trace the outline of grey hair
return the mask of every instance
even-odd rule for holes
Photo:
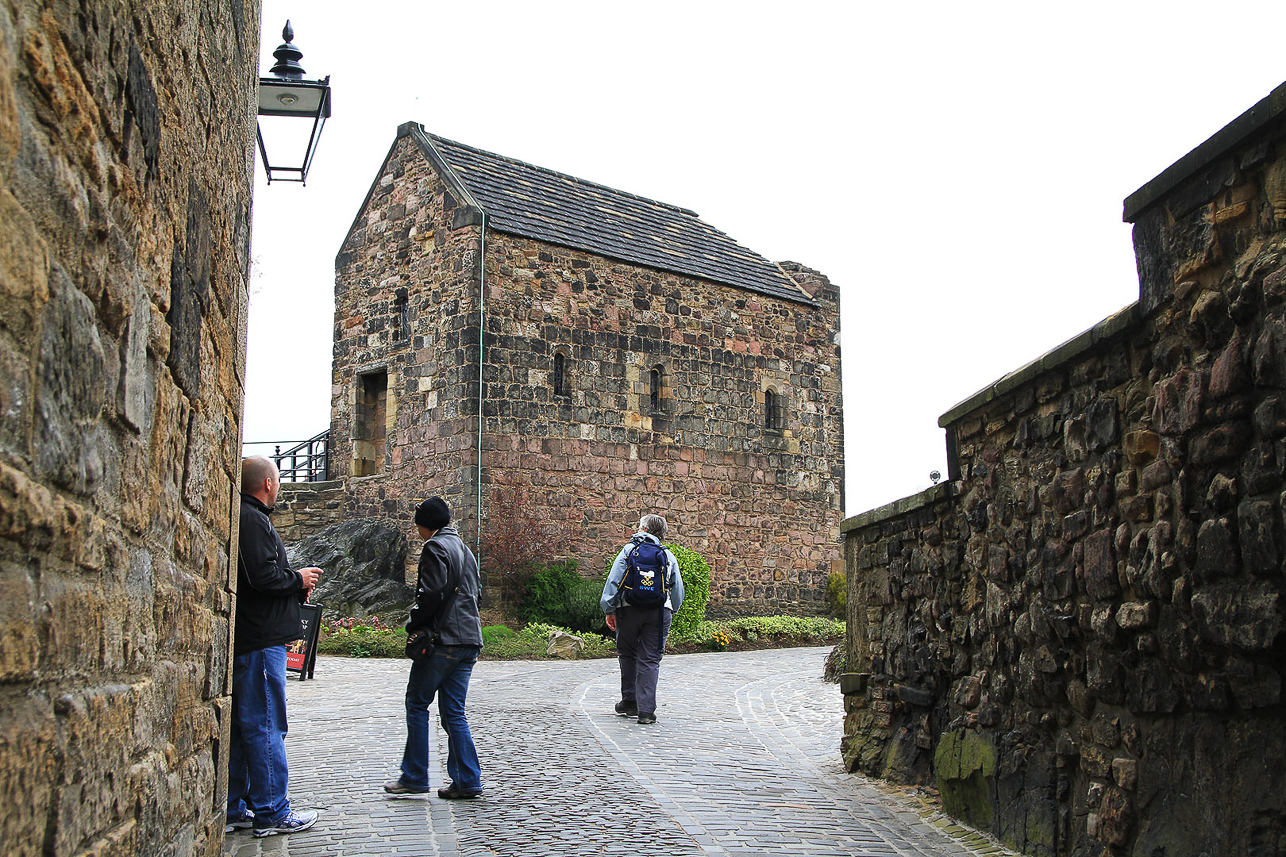
[[[639,523],[640,530],[644,531],[660,539],[664,539],[668,533],[668,525],[665,519],[659,515],[651,514],[643,515]]]

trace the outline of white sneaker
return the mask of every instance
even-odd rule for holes
[[[313,826],[317,820],[319,815],[318,811],[307,811],[300,813],[291,811],[287,816],[278,822],[268,827],[256,827],[253,832],[253,837],[262,838],[283,833],[287,834],[306,830]]]

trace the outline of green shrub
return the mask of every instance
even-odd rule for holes
[[[720,620],[704,620],[678,633],[671,632],[670,643],[674,646],[707,646],[718,632],[729,636],[731,646],[735,648],[738,643],[757,643],[762,640],[791,645],[807,645],[833,642],[844,639],[845,622],[823,617],[776,617],[750,617]]]
[[[832,683],[839,683],[841,674],[847,671],[847,645],[845,641],[841,641],[834,648],[825,661],[823,676],[824,681]]]
[[[709,597],[710,575],[709,565],[700,554],[690,549],[675,545],[666,545],[675,556],[678,563],[684,587],[684,600],[680,609],[673,617],[671,633],[682,636],[688,634],[704,621]]]
[[[360,657],[399,658],[405,656],[406,634],[402,629],[376,629],[362,624],[351,628],[343,628],[329,633],[318,644],[318,653],[323,654],[333,654]]]
[[[846,574],[841,571],[829,574],[825,594],[826,603],[830,606],[834,616],[846,617],[847,593],[847,581]]]
[[[750,617],[734,619],[727,624],[731,629],[738,632],[744,639],[751,640],[766,638],[777,640],[787,639],[803,642],[827,642],[842,638],[845,632],[845,625],[843,621],[822,617],[801,617],[775,616],[773,617]]]
[[[528,623],[532,622],[567,625],[568,607],[573,591],[581,579],[574,560],[543,566],[534,571],[527,580],[521,607],[521,615]]]
[[[592,632],[601,634],[607,631],[605,618],[600,605],[603,586],[601,582],[580,577],[571,589],[566,606],[565,619],[565,626],[577,633]]]
[[[484,647],[488,647],[501,640],[513,638],[517,633],[505,625],[493,625],[482,627],[482,634]]]

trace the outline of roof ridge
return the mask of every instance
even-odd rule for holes
[[[590,187],[608,191],[614,194],[652,204],[688,215],[699,219],[697,212],[677,205],[646,197],[527,162],[456,141],[425,131],[425,135],[436,142],[448,144],[474,153],[483,155]]]

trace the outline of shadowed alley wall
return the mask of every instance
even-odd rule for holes
[[[258,3],[241,0],[0,3],[0,503],[0,824],[5,854],[218,854],[223,833],[230,622],[244,363],[254,106],[259,26]]]
[[[1286,734],[1282,690],[1286,643],[1283,627],[1286,436],[1286,89],[1284,85],[1126,201],[1140,273],[1140,301],[1000,381],[945,414],[951,481],[844,523],[850,591],[844,758],[854,769],[901,781],[936,781],[948,811],[1033,855],[1286,855]]]

